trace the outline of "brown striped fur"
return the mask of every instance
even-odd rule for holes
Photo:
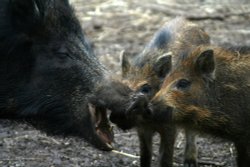
[[[152,100],[153,106],[157,113],[159,106],[161,110],[168,109],[172,114],[173,119],[177,124],[194,129],[200,132],[209,134],[229,140],[234,142],[238,152],[237,161],[239,167],[250,167],[250,54],[241,55],[239,52],[234,52],[213,46],[201,46],[194,49],[186,58],[179,62],[166,78],[160,90]],[[183,87],[179,82],[184,79],[190,82],[188,87]],[[200,58],[207,50],[203,63],[199,63]],[[169,106],[173,108],[173,112],[169,110]]]
[[[159,30],[146,48],[129,62],[124,56],[122,60],[122,70],[123,82],[136,92],[141,92],[147,95],[150,100],[159,90],[165,75],[181,60],[186,56],[193,47],[203,44],[209,44],[210,39],[207,33],[198,26],[182,18],[176,18],[167,23]],[[138,117],[137,122],[138,135],[140,140],[141,158],[141,167],[150,167],[152,148],[152,137],[155,132],[159,132],[161,139],[159,165],[162,167],[172,167],[173,163],[173,149],[175,138],[175,134],[176,130],[175,126],[170,119],[162,124],[158,124],[157,122],[146,120],[144,118]],[[193,132],[187,133],[187,142],[185,153],[185,166],[191,166],[196,167],[198,163],[196,159],[197,155],[194,138],[195,138]],[[144,87],[149,87],[151,92],[145,92]],[[170,62],[167,57],[169,53],[173,57]],[[160,59],[165,57],[167,59]],[[160,61],[166,61],[161,63]],[[172,67],[168,66],[172,64]]]

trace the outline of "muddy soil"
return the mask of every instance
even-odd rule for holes
[[[246,5],[247,1],[227,0],[222,0],[219,4],[212,0],[145,0],[93,0],[89,1],[85,0],[70,0],[81,22],[82,26],[88,37],[93,43],[96,53],[99,57],[101,62],[116,74],[120,73],[119,60],[119,55],[122,50],[126,50],[132,55],[134,55],[142,50],[144,46],[150,39],[156,30],[160,28],[165,22],[177,16],[183,16],[202,26],[209,33],[214,44],[223,45],[227,46],[232,45],[250,46],[250,4]],[[117,153],[99,151],[80,139],[70,138],[51,137],[25,124],[21,124],[10,121],[0,120],[0,166],[3,167],[139,167],[139,159],[135,157],[128,157]],[[235,167],[235,149],[232,143],[220,139],[216,139],[208,136],[199,135],[197,140],[200,166],[205,167],[213,167],[218,166]],[[139,153],[139,144],[135,129],[125,132],[115,128],[115,141],[114,145],[117,150],[137,156]],[[184,134],[180,131],[175,146],[174,167],[182,166],[183,160]],[[153,147],[154,151],[153,166],[157,166],[157,159],[159,143],[159,138],[156,133]]]

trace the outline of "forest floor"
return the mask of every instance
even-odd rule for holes
[[[87,36],[93,43],[96,54],[99,56],[101,62],[116,74],[120,73],[119,55],[122,50],[129,51],[131,55],[135,55],[140,52],[157,30],[166,22],[178,16],[183,16],[203,27],[210,36],[213,44],[230,46],[231,45],[250,46],[250,5],[244,4],[244,0],[239,1],[222,0],[220,4],[216,4],[211,0],[144,0],[93,0],[89,1],[79,0],[71,0],[78,17]],[[110,152],[99,151],[80,139],[70,138],[51,137],[25,124],[18,124],[14,122],[4,120],[0,120],[0,166],[3,167],[139,167],[139,159],[126,156]],[[232,143],[206,136],[197,137],[199,165],[203,167],[235,167],[236,163],[235,158],[236,152]],[[117,150],[134,155],[139,155],[139,141],[135,130],[125,132],[115,128],[115,141],[114,145]],[[183,162],[183,154],[185,143],[185,135],[180,131],[175,144],[174,165],[176,167],[182,166]],[[154,149],[152,167],[157,166],[157,159],[159,143],[159,135],[154,136],[153,148]]]

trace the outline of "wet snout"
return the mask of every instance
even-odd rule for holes
[[[127,111],[126,110],[128,116],[132,116],[132,117],[140,115],[144,116],[148,116],[151,115],[152,112],[150,107],[148,98],[145,94],[141,93],[137,93],[133,95],[132,95],[131,99],[131,103],[128,108]]]
[[[173,109],[175,109],[167,104],[165,99],[155,96],[149,103],[150,108],[152,115],[152,119],[157,122],[160,123],[164,123],[171,122],[173,119]]]

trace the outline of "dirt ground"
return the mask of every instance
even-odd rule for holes
[[[121,0],[71,0],[73,6],[75,7],[77,14],[88,37],[94,43],[95,51],[100,59],[109,69],[118,74],[120,70],[119,63],[119,55],[122,50],[128,51],[133,55],[141,51],[157,29],[167,21],[177,16],[184,16],[203,27],[209,33],[214,44],[250,46],[250,4],[246,4],[247,0],[222,0],[220,4],[215,4],[213,0],[132,0],[125,1]],[[54,137],[48,136],[27,125],[4,120],[0,120],[0,166],[3,167],[139,167],[139,158],[133,158],[118,154],[100,151],[92,147],[80,139]],[[219,139],[215,139],[208,136],[200,136],[197,140],[200,166],[205,167],[213,167],[218,166],[235,167],[235,150],[233,144]],[[139,155],[139,142],[135,130],[125,132],[115,128],[115,141],[114,146],[120,151],[135,155]],[[182,166],[183,158],[184,137],[183,133],[179,133],[175,146],[174,167]],[[154,149],[153,166],[157,166],[157,159],[159,142],[159,138],[156,134],[153,147]]]

